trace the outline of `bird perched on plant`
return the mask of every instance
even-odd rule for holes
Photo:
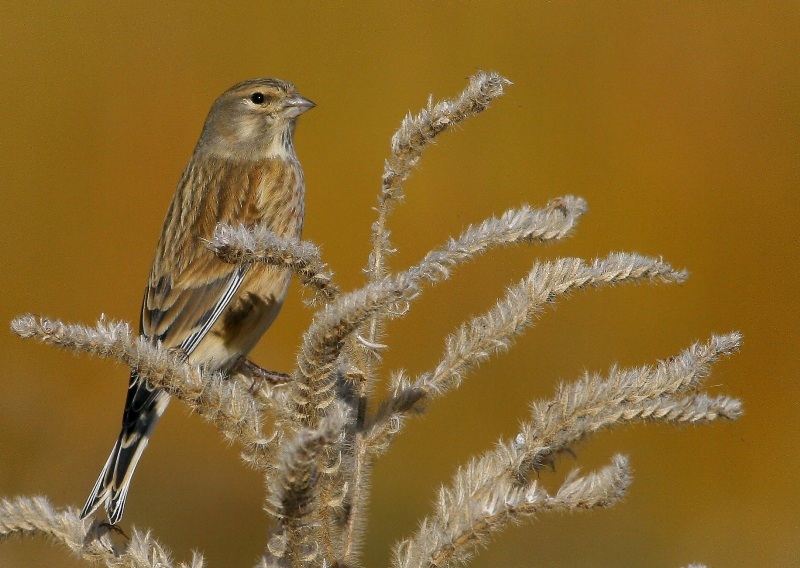
[[[246,361],[245,357],[278,315],[291,277],[287,271],[263,265],[234,265],[221,261],[204,244],[212,238],[217,223],[267,226],[278,235],[300,237],[304,212],[304,176],[293,147],[293,136],[298,116],[316,105],[299,95],[292,84],[276,79],[252,79],[233,86],[213,103],[197,145],[179,183],[163,225],[142,306],[140,333],[150,340],[185,355],[192,364],[202,364],[210,370],[229,370]],[[133,473],[155,425],[167,407],[170,397],[164,390],[152,389],[133,371],[123,415],[121,433],[81,513],[82,518],[93,513],[104,503],[111,524],[120,521]]]

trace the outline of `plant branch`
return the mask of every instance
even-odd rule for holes
[[[225,224],[218,224],[215,230],[214,237],[208,247],[224,261],[239,264],[258,262],[291,270],[296,274],[302,284],[314,288],[316,300],[321,303],[327,302],[337,297],[341,292],[333,282],[333,274],[327,265],[321,261],[319,248],[312,243],[289,237],[278,236],[266,226],[244,227],[235,227]]]
[[[16,318],[11,324],[12,331],[22,338],[36,339],[43,343],[73,352],[82,352],[104,358],[111,358],[126,364],[151,386],[162,389],[184,402],[196,413],[219,428],[229,440],[238,442],[250,450],[266,443],[261,431],[262,418],[261,413],[252,396],[241,386],[234,381],[227,381],[223,373],[210,373],[198,366],[187,364],[181,355],[152,344],[145,338],[132,333],[127,322],[109,321],[102,317],[94,327],[77,324],[68,324],[48,318],[26,315]]]

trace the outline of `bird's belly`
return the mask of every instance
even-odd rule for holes
[[[287,271],[259,265],[251,267],[235,297],[203,340],[191,355],[190,360],[202,363],[212,370],[225,370],[234,364],[241,356],[245,356],[251,351],[279,313],[291,277]]]

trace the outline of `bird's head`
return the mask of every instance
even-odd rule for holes
[[[252,79],[240,83],[230,88],[215,101],[208,116],[198,145],[200,149],[222,157],[245,160],[259,160],[271,157],[295,158],[292,139],[297,116],[316,106],[312,102],[299,95],[292,84],[278,79]]]

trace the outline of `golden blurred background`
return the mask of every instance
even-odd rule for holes
[[[549,396],[558,382],[617,364],[638,366],[673,354],[713,332],[743,331],[743,352],[715,366],[710,390],[742,397],[747,414],[738,422],[699,427],[634,426],[602,434],[576,447],[577,461],[567,457],[541,479],[548,486],[577,464],[586,469],[602,466],[618,451],[630,456],[635,478],[627,499],[614,509],[567,515],[546,515],[507,531],[477,556],[473,566],[683,566],[698,560],[717,567],[800,566],[800,406],[798,308],[800,137],[800,2],[261,3],[235,1],[215,6],[196,3],[4,2],[0,19],[0,140],[3,262],[0,322],[29,311],[90,324],[102,313],[136,323],[141,296],[166,207],[215,96],[249,76],[275,76],[290,80],[319,106],[301,118],[295,141],[307,178],[306,238],[318,244],[345,288],[362,284],[374,205],[390,137],[407,111],[417,111],[428,98],[456,95],[476,69],[497,70],[516,82],[492,109],[438,140],[406,186],[407,199],[389,221],[398,252],[392,266],[402,268],[468,225],[525,202],[538,205],[564,193],[584,196],[591,207],[572,238],[558,245],[498,251],[456,271],[454,279],[425,294],[408,317],[390,325],[384,370],[425,371],[438,361],[445,335],[466,318],[484,311],[539,258],[600,256],[616,249],[658,255],[693,274],[685,285],[628,287],[580,293],[546,313],[509,354],[488,361],[458,391],[432,405],[426,418],[416,419],[375,470],[364,565],[386,566],[391,543],[415,530],[438,489],[469,456],[488,449],[501,436],[513,436],[530,400]],[[74,356],[13,337],[7,328],[0,336],[0,496],[47,495],[58,507],[82,505],[117,434],[127,381],[126,368],[106,361]],[[160,425],[136,475],[122,527],[148,528],[182,560],[201,550],[211,566],[251,566],[265,543],[262,482],[208,426],[176,402]],[[294,284],[281,316],[253,355],[268,368],[289,370],[310,314]],[[79,566],[65,550],[37,538],[0,543],[0,566]]]

